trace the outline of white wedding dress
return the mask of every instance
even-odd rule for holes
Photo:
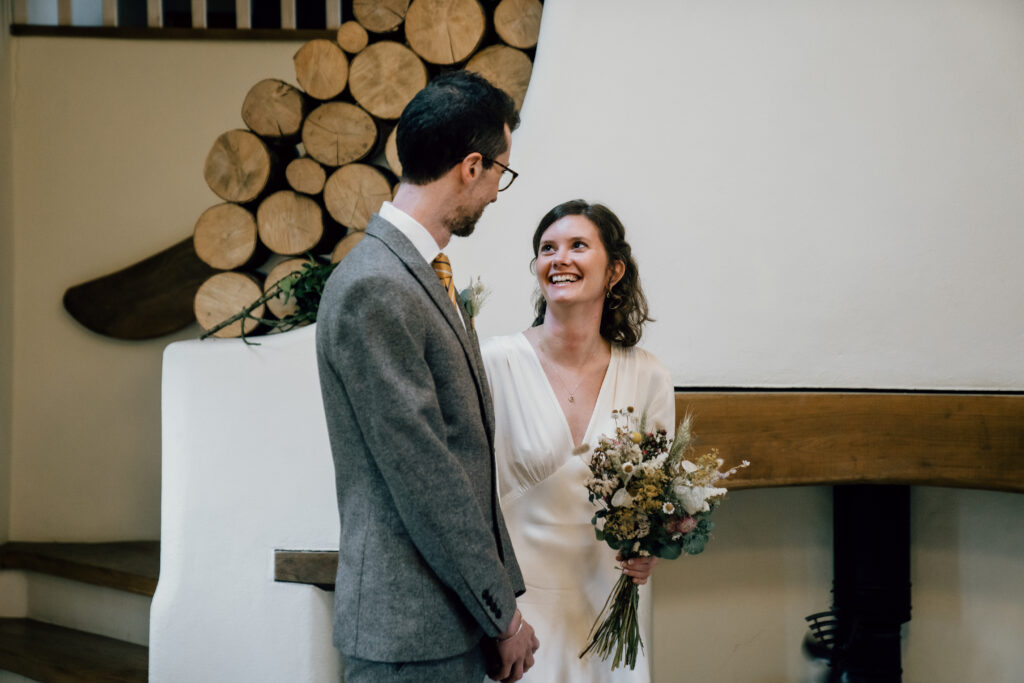
[[[534,666],[524,677],[525,681],[566,683],[641,682],[650,681],[648,658],[650,643],[650,583],[640,587],[640,624],[645,653],[638,657],[635,671],[624,665],[612,672],[611,663],[591,654],[580,660],[592,626],[620,574],[615,551],[596,539],[591,520],[596,508],[590,501],[583,482],[590,476],[587,461],[600,435],[615,432],[611,411],[632,406],[639,411],[647,410],[649,423],[674,431],[674,392],[669,373],[655,357],[642,349],[612,347],[611,359],[583,442],[591,446],[587,453],[576,456],[568,423],[536,354],[523,333],[485,340],[482,350],[495,405],[498,484],[501,506],[527,589],[517,602],[526,620],[532,625],[540,642]]]

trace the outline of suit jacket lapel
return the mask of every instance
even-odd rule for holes
[[[490,391],[487,384],[475,331],[469,323],[470,317],[463,302],[457,297],[458,302],[466,323],[464,324],[458,313],[454,308],[443,285],[431,265],[425,262],[422,256],[403,234],[389,222],[374,213],[365,232],[379,239],[403,262],[407,269],[418,281],[431,298],[457,337],[467,357],[477,388],[485,420],[485,425],[488,439],[493,448],[493,436],[494,422]]]

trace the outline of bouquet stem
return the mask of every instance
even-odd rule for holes
[[[620,576],[592,628],[588,645],[578,657],[582,658],[592,650],[604,660],[613,654],[612,671],[624,663],[634,670],[638,652],[643,651],[643,645],[639,630],[638,615],[638,585],[633,582],[631,577],[624,574]]]

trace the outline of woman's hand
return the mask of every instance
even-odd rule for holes
[[[633,578],[633,582],[638,585],[642,585],[646,583],[658,559],[657,557],[637,557],[627,560],[623,560],[621,552],[615,557],[620,563],[623,573]]]

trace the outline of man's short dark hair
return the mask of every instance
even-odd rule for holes
[[[493,159],[506,151],[504,124],[514,131],[520,122],[512,98],[477,74],[463,70],[444,72],[429,82],[403,110],[396,135],[397,150],[402,169],[402,181],[417,185],[426,184],[441,177],[471,153],[478,152],[485,158],[484,167],[489,168]]]

